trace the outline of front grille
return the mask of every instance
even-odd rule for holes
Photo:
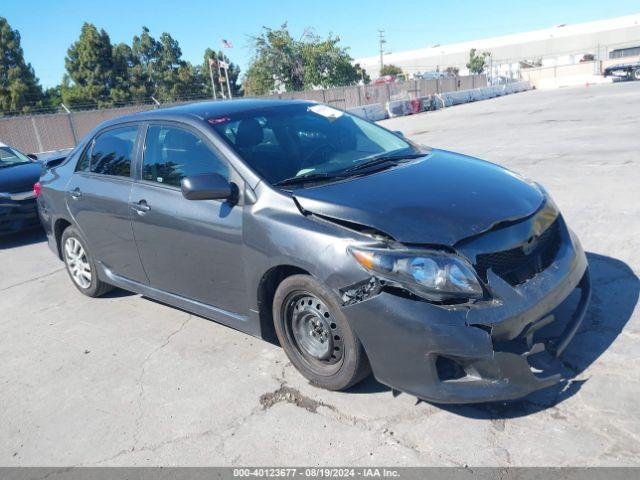
[[[483,280],[487,281],[487,270],[491,270],[510,284],[515,286],[523,283],[550,266],[557,254],[560,244],[560,230],[559,221],[557,218],[539,237],[533,250],[527,253],[523,247],[519,247],[499,252],[477,255],[476,269]]]

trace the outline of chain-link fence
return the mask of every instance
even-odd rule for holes
[[[13,146],[25,152],[45,152],[74,147],[82,137],[101,122],[115,117],[156,108],[157,105],[142,104],[117,108],[61,113],[0,118],[0,141]],[[390,83],[379,85],[350,86],[327,89],[285,93],[268,96],[264,98],[301,99],[322,102],[342,109],[346,109],[378,103],[383,105],[392,100],[413,99],[433,94],[484,87],[488,84],[484,75],[467,76],[412,80],[399,83]]]

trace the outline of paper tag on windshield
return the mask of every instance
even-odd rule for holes
[[[343,115],[343,112],[341,111],[325,105],[318,104],[308,107],[308,110],[331,120],[335,120]]]

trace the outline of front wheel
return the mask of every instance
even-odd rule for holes
[[[71,279],[80,292],[90,297],[98,297],[110,291],[113,287],[101,281],[98,277],[94,261],[87,249],[85,241],[74,227],[68,227],[63,233],[61,238],[63,257],[67,271]]]
[[[288,357],[294,365],[312,384],[331,390],[343,390],[359,382],[370,373],[370,366],[361,343],[347,321],[333,293],[310,276],[306,275],[294,275],[285,279],[277,288],[273,303],[273,316],[277,336]]]

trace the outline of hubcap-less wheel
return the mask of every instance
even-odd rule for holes
[[[65,262],[74,281],[79,287],[85,289],[90,287],[92,279],[91,267],[81,243],[75,237],[69,237],[65,243]]]
[[[292,294],[286,301],[284,311],[285,317],[285,328],[287,335],[298,352],[311,367],[328,375],[339,368],[344,356],[343,336],[338,325],[333,319],[331,313],[323,301],[305,291]]]

